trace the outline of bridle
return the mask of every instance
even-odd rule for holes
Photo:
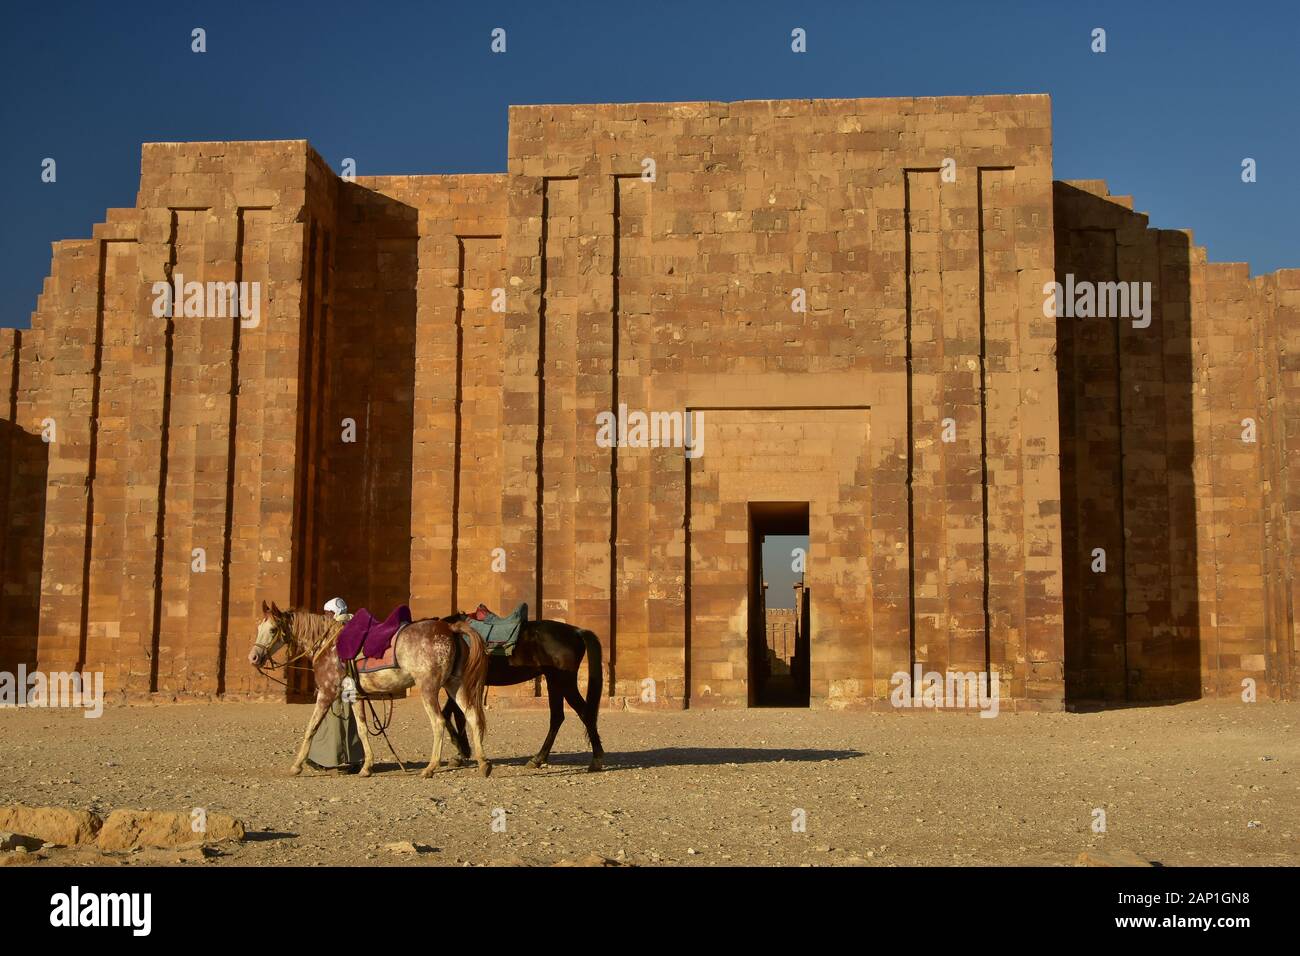
[[[273,615],[274,625],[266,647],[270,648],[282,644],[293,652],[282,662],[275,662],[270,649],[261,663],[254,665],[255,669],[265,678],[288,688],[288,681],[272,676],[273,672],[283,670],[313,671],[313,665],[295,665],[295,662],[306,659],[314,663],[316,657],[327,646],[334,635],[333,631],[327,631],[315,647],[308,649],[300,647],[289,625],[290,613],[284,613],[279,615]]]

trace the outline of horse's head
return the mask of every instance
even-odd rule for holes
[[[256,640],[248,656],[249,663],[256,668],[261,668],[269,661],[277,650],[288,643],[290,636],[290,628],[289,613],[280,610],[273,601],[269,607],[264,600],[262,606],[263,616],[258,626]]]

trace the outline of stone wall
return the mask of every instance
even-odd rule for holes
[[[1062,685],[1054,329],[1042,316],[1040,287],[1051,275],[1050,115],[1047,97],[1025,97],[514,108],[511,114],[511,274],[523,280],[510,312],[512,403],[528,410],[510,440],[545,422],[539,495],[520,482],[525,527],[540,525],[542,547],[525,531],[522,589],[539,580],[544,613],[583,621],[609,635],[615,692],[630,694],[649,676],[665,697],[745,702],[745,508],[747,501],[810,500],[812,516],[813,697],[820,700],[863,701],[887,695],[891,675],[912,665],[999,668],[1016,698],[1060,704]],[[620,404],[651,410],[696,409],[705,412],[705,454],[694,463],[656,449],[599,450],[579,443],[596,410]],[[540,469],[525,439],[506,471],[528,477]],[[545,355],[543,388],[523,377]],[[955,442],[940,442],[945,418],[956,422]],[[797,288],[807,297],[807,313],[791,311]],[[655,182],[641,179],[646,159],[655,162]],[[607,376],[617,346],[618,377]]]
[[[241,666],[256,604],[264,596],[291,598],[295,485],[299,464],[299,340],[305,320],[302,281],[306,228],[303,218],[309,165],[322,166],[305,142],[150,144],[143,148],[141,183],[136,209],[112,210],[89,239],[55,243],[52,270],[21,348],[13,424],[16,442],[29,446],[50,428],[43,459],[29,451],[11,461],[3,642],[7,657],[52,670],[104,669],[108,687],[132,693],[195,694],[265,692],[274,688]],[[261,284],[260,325],[246,329],[230,318],[191,318],[156,307],[155,282],[169,283],[179,274],[184,282],[255,281]],[[40,501],[14,498],[14,482],[43,469],[47,475]],[[14,553],[35,551],[29,518],[44,511],[38,560],[12,560]],[[33,654],[27,631],[31,602],[40,607]]]
[[[1110,196],[1103,182],[1056,183],[1056,267],[1059,280],[1150,282],[1153,304],[1150,319],[1060,318],[1058,329],[1061,408],[1067,695],[1077,699],[1154,700],[1240,693],[1247,678],[1269,697],[1294,692],[1295,632],[1290,607],[1294,576],[1289,458],[1297,440],[1288,369],[1295,363],[1294,321],[1300,273],[1295,269],[1250,279],[1247,265],[1211,263],[1187,232],[1151,229],[1128,197]],[[1099,570],[1095,550],[1105,551],[1105,570]]]
[[[261,600],[317,607],[332,595],[381,612],[406,599],[421,616],[484,604],[577,622],[601,635],[611,694],[640,703],[651,680],[657,706],[744,705],[749,699],[752,506],[807,506],[813,705],[884,707],[897,672],[995,669],[1011,709],[1057,708],[1068,700],[1150,700],[1237,692],[1248,677],[1265,697],[1295,694],[1295,502],[1289,451],[1297,442],[1297,271],[1250,279],[1244,266],[1209,265],[1184,233],[1156,230],[1098,183],[1052,183],[1050,102],[1045,96],[513,107],[506,175],[337,177],[305,142],[146,145],[136,208],[112,211],[89,239],[60,242],[30,331],[0,336],[7,401],[1,447],[0,667],[103,668],[109,686],[133,694],[280,694],[243,663]],[[1066,276],[1151,281],[1156,295],[1151,325],[1050,317],[1043,289]],[[179,273],[189,280],[259,282],[261,322],[155,315],[153,283]],[[699,458],[674,445],[613,447],[597,442],[597,414],[619,410],[698,416]]]
[[[31,332],[0,328],[0,382],[4,387],[5,418],[0,419],[0,610],[0,671],[15,672],[19,664],[36,662],[44,533],[45,501],[48,476],[48,445],[41,439],[39,421],[30,430],[20,426],[19,399],[27,385],[20,360],[24,340]],[[30,364],[25,369],[30,376]]]
[[[779,661],[783,674],[788,672],[790,663],[796,653],[797,623],[795,608],[766,608],[764,622],[766,646],[770,656],[775,661]]]

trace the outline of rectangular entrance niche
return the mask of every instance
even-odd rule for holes
[[[754,706],[769,699],[768,689],[756,691],[756,624],[752,620],[762,602],[754,578],[761,573],[751,529],[756,521],[761,535],[779,535],[788,527],[810,539],[804,584],[815,609],[806,615],[814,626],[803,628],[810,652],[801,659],[800,699],[858,698],[870,692],[872,667],[872,558],[889,540],[873,547],[872,501],[880,473],[891,477],[883,491],[896,490],[888,445],[873,452],[867,406],[718,407],[688,406],[703,411],[703,455],[686,461],[686,544],[689,557],[686,610],[690,706]],[[906,631],[900,636],[905,660]]]
[[[748,704],[752,707],[808,707],[810,692],[810,589],[805,586],[805,573],[809,560],[809,502],[760,502],[748,504],[749,565],[748,582]]]

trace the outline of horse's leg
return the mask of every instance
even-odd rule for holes
[[[359,696],[352,704],[352,709],[357,725],[364,753],[363,765],[358,775],[362,777],[372,776],[373,754],[369,739],[369,733],[364,708],[364,702]]]
[[[453,721],[449,726],[453,733],[459,751],[464,761],[472,758],[472,749],[467,734],[466,710],[457,703],[453,715]]]
[[[577,677],[575,673],[564,688],[565,698],[577,713],[585,728],[592,750],[592,760],[588,769],[592,772],[602,770],[604,754],[595,721],[588,721],[585,703],[577,688]]]
[[[434,774],[441,760],[441,753],[446,730],[446,723],[443,713],[437,708],[437,699],[440,687],[430,678],[426,677],[420,684],[420,697],[430,721],[434,738],[430,759],[428,764],[422,772],[422,777],[429,778]]]
[[[328,711],[332,701],[327,698],[323,690],[318,692],[316,706],[307,724],[299,750],[289,772],[293,777],[301,774],[302,766],[308,755],[313,737]]]
[[[528,761],[527,766],[531,769],[537,769],[547,764],[552,746],[564,719],[564,694],[560,684],[561,679],[553,673],[545,677],[549,701],[550,713],[550,724],[548,733],[538,753]]]
[[[448,756],[448,767],[458,767],[471,757],[471,751],[465,736],[464,721],[464,716],[449,690],[447,702],[442,711],[445,724],[450,728],[459,753]]]
[[[473,757],[477,762],[481,774],[485,777],[490,775],[492,767],[491,763],[484,757],[483,740],[483,729],[478,717],[479,711],[476,702],[472,700],[463,687],[457,687],[455,695],[459,707],[464,719],[468,724]]]

